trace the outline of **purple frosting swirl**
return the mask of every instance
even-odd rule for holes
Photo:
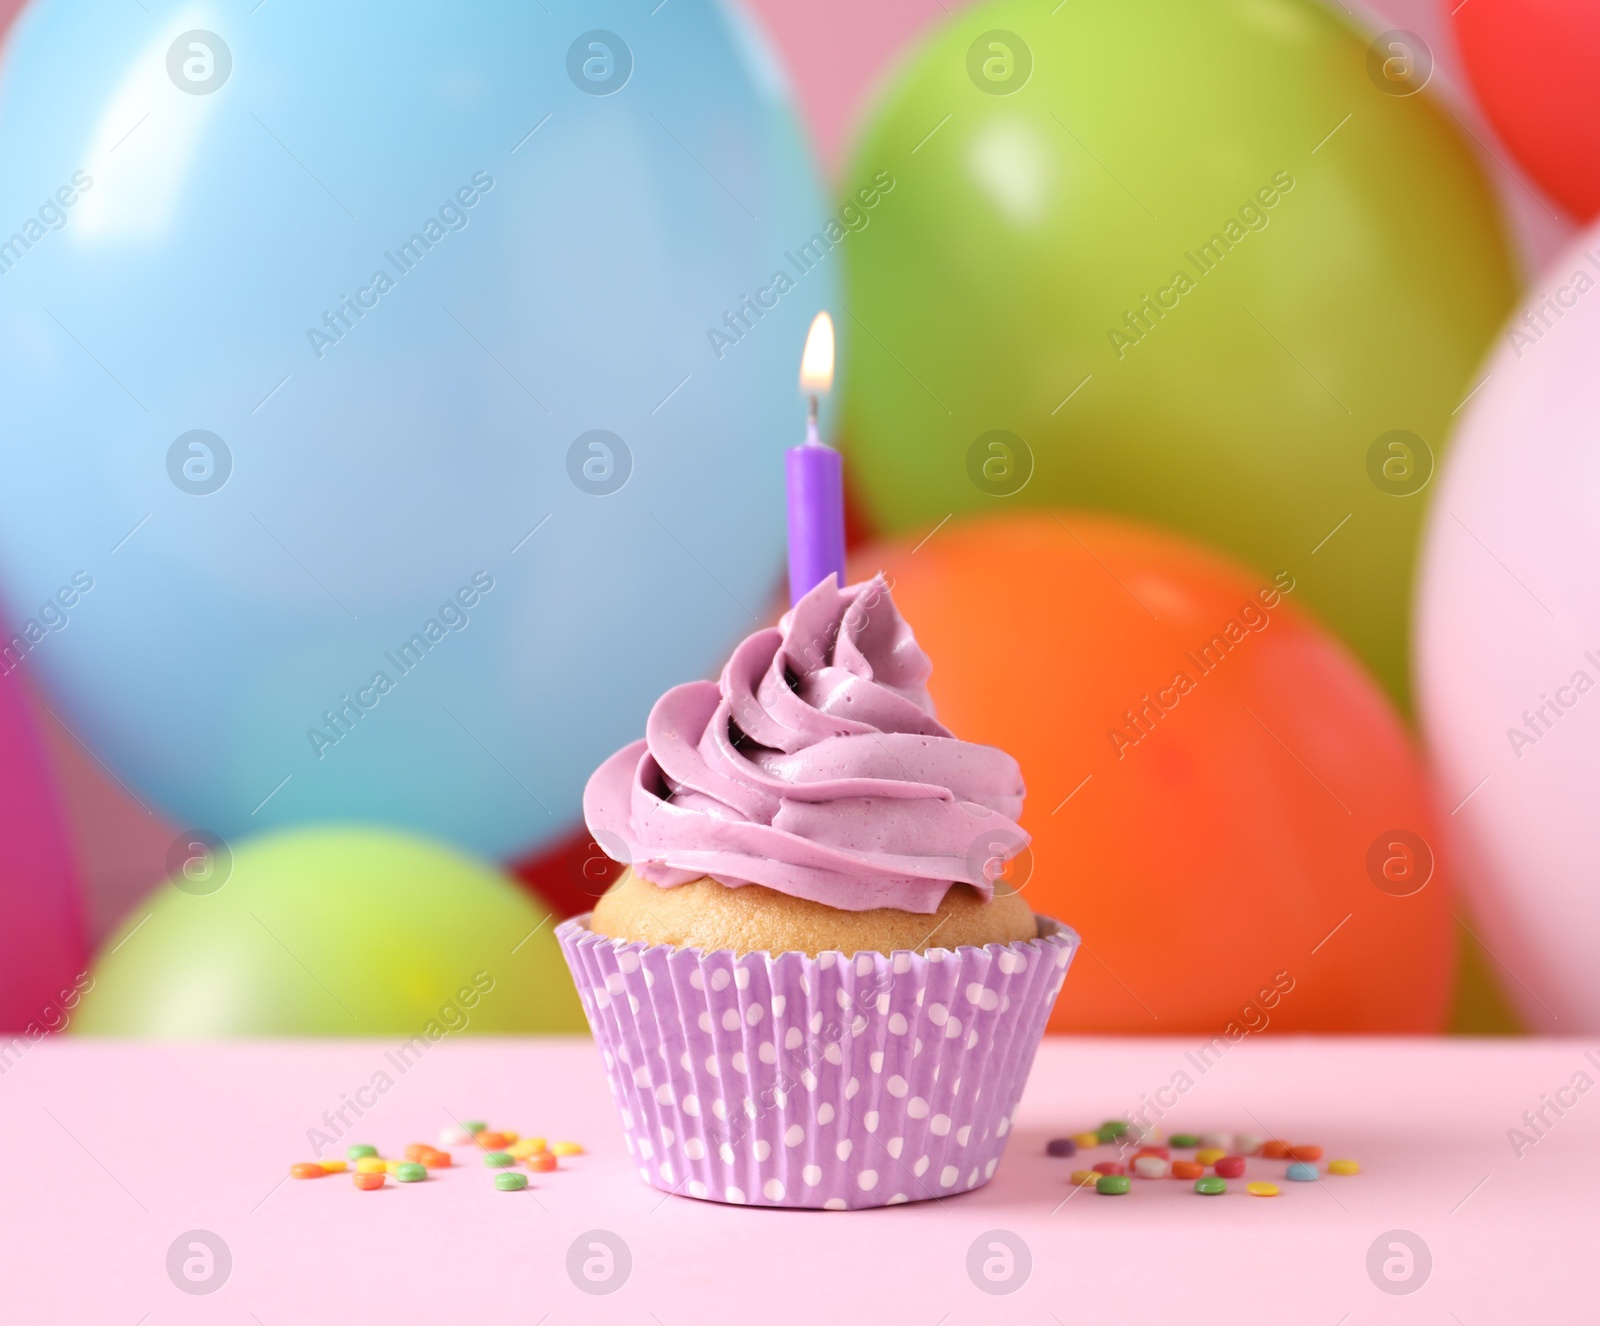
[[[988,900],[1001,862],[1025,848],[1029,837],[1017,826],[1025,791],[1017,761],[996,748],[960,741],[936,720],[926,682],[932,666],[898,611],[882,576],[841,590],[833,576],[810,592],[775,627],[754,632],[736,648],[717,683],[702,681],[674,687],[656,701],[643,738],[609,757],[592,776],[583,795],[586,822],[601,848],[664,888],[707,876],[731,887],[752,883],[847,911],[887,907],[932,914],[953,882],[969,883]]]

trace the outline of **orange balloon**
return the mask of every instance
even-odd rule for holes
[[[920,545],[892,541],[863,548],[852,560],[852,580],[884,570],[899,607],[934,663],[931,688],[942,721],[962,738],[1001,746],[1020,761],[1030,795],[1022,823],[1033,836],[1031,854],[1011,863],[1034,907],[1075,927],[1085,941],[1050,1021],[1051,1031],[1245,1036],[1261,1031],[1440,1032],[1450,1005],[1456,961],[1449,888],[1420,759],[1393,707],[1350,653],[1295,605],[1294,577],[1254,574],[1193,543],[1125,521],[1075,512],[948,523]]]

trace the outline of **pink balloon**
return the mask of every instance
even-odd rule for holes
[[[1482,941],[1504,968],[1506,988],[1531,1026],[1549,1032],[1600,1032],[1600,707],[1600,236],[1597,224],[1548,268],[1527,308],[1510,322],[1456,438],[1431,510],[1420,581],[1416,647],[1418,695],[1456,845],[1459,874],[1472,895]]]
[[[87,943],[78,882],[65,822],[43,746],[11,659],[0,655],[0,1034],[22,1032],[32,1028],[58,1030],[71,1004],[76,979],[87,965]],[[0,1070],[8,1069],[16,1053],[0,1041]]]

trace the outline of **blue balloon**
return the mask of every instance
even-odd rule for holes
[[[2,667],[33,672],[65,725],[131,789],[182,822],[221,836],[314,819],[400,823],[496,857],[541,848],[576,822],[584,780],[603,756],[639,734],[650,705],[666,686],[708,674],[767,611],[782,583],[784,449],[804,431],[797,368],[809,319],[834,301],[844,228],[827,216],[811,159],[772,61],[733,10],[699,0],[661,6],[477,3],[418,13],[369,0],[327,6],[46,0],[25,11],[10,37],[0,91],[0,578],[9,623]]]

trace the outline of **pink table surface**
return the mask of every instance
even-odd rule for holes
[[[585,1322],[667,1326],[872,1320],[914,1326],[1052,1322],[1493,1323],[1594,1320],[1591,1268],[1600,1218],[1600,1092],[1566,1093],[1575,1102],[1519,1160],[1506,1132],[1581,1071],[1600,1083],[1600,1047],[1581,1041],[1248,1040],[1200,1074],[1184,1040],[1050,1040],[1040,1052],[1005,1159],[988,1187],[953,1198],[852,1214],[739,1208],[666,1196],[642,1184],[629,1163],[595,1050],[586,1040],[446,1040],[399,1076],[384,1041],[156,1046],[63,1038],[33,1046],[1,1075],[0,1320],[10,1323],[327,1323]],[[1135,1107],[1183,1071],[1194,1083],[1162,1127],[1256,1131],[1319,1144],[1363,1162],[1362,1176],[1287,1184],[1281,1163],[1251,1162],[1284,1189],[1280,1198],[1198,1197],[1187,1183],[1138,1181],[1129,1197],[1105,1198],[1066,1185],[1073,1162],[1046,1159],[1044,1141]],[[303,1183],[284,1179],[289,1162],[308,1157],[307,1130],[382,1069],[397,1080],[340,1143],[369,1140],[389,1155],[463,1117],[584,1143],[590,1151],[520,1194],[499,1193],[478,1163],[440,1173],[426,1183],[358,1193],[345,1175]],[[228,1282],[204,1297],[179,1292],[165,1270],[169,1245],[192,1228],[219,1235],[233,1257]],[[1414,1232],[1432,1251],[1428,1282],[1405,1297],[1381,1293],[1367,1274],[1368,1247],[1392,1228]],[[603,1297],[580,1292],[565,1268],[573,1240],[595,1228],[622,1238],[633,1259],[627,1282]],[[980,1292],[966,1269],[973,1241],[996,1228],[1021,1237],[1033,1259],[1027,1282],[1003,1296]]]

